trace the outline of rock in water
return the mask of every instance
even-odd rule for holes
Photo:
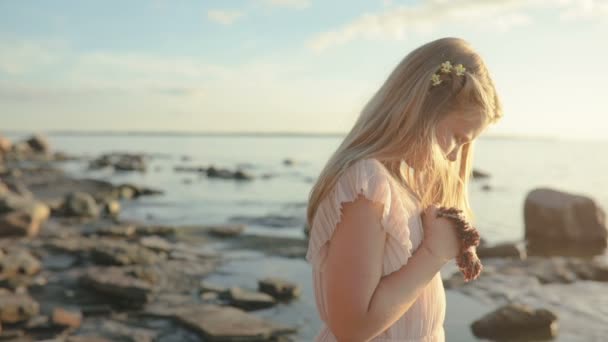
[[[89,269],[81,279],[83,284],[101,293],[105,294],[122,302],[127,302],[131,305],[140,306],[147,302],[151,297],[153,293],[153,289],[150,283],[144,281],[134,277],[124,270],[116,267],[99,269],[93,268]]]
[[[274,306],[276,302],[273,297],[269,295],[264,293],[251,291],[242,289],[238,287],[231,287],[225,297],[230,301],[231,305],[239,308],[245,310],[256,310],[270,307]]]
[[[100,215],[100,210],[94,198],[90,194],[82,192],[74,192],[66,195],[65,206],[66,214],[71,215],[85,217],[96,217]]]
[[[527,195],[524,208],[525,232],[525,238],[528,242],[528,255],[577,255],[577,249],[582,255],[599,254],[608,247],[608,229],[606,225],[606,216],[604,210],[597,205],[594,200],[588,197],[566,193],[546,188],[540,188],[532,191]],[[570,251],[565,251],[563,247],[568,247]]]
[[[278,300],[289,300],[300,296],[301,291],[300,288],[297,284],[281,279],[269,277],[258,281],[258,285],[259,291],[270,295]]]
[[[528,306],[523,304],[509,304],[498,309],[490,313],[473,323],[471,327],[474,335],[479,338],[494,340],[502,340],[519,339],[527,341],[549,339],[554,338],[557,334],[558,323],[556,315],[545,309],[534,310]]]
[[[39,153],[47,153],[51,151],[50,145],[46,137],[45,137],[41,135],[34,135],[34,136],[27,140],[27,143],[32,150]]]

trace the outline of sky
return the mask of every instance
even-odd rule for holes
[[[38,131],[73,130],[224,132],[282,132],[341,133],[349,131],[364,105],[408,52],[425,43],[446,36],[459,37],[470,42],[487,64],[504,107],[504,118],[487,130],[489,135],[534,136],[582,139],[608,139],[608,0],[430,0],[424,1],[330,0],[131,1],[36,1],[0,0],[0,130]]]

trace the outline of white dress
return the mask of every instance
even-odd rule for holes
[[[363,194],[366,198],[385,205],[381,224],[388,234],[383,260],[382,273],[385,276],[401,268],[420,245],[423,237],[423,229],[420,215],[422,210],[420,203],[417,198],[398,183],[381,162],[373,158],[367,158],[356,162],[348,167],[338,180],[335,186],[326,198],[320,203],[313,219],[306,258],[312,266],[312,278],[317,310],[322,321],[326,322],[326,300],[321,286],[323,274],[322,269],[333,232],[340,219],[342,203],[354,201],[359,194]],[[444,323],[446,302],[440,271],[433,278],[408,310],[391,326],[370,341],[429,342],[445,341]],[[338,341],[324,322],[314,341]]]

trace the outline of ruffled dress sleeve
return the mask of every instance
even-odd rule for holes
[[[403,206],[399,193],[394,187],[389,172],[378,160],[371,158],[357,161],[351,165],[342,173],[333,189],[320,203],[314,216],[311,228],[306,259],[316,271],[322,271],[330,242],[337,225],[341,221],[342,209],[342,203],[354,201],[361,194],[371,201],[383,204],[383,211],[381,221],[382,226],[389,236],[385,250],[391,257],[384,257],[383,274],[385,275],[398,269],[405,264],[412,254],[412,244],[408,223],[410,216]]]

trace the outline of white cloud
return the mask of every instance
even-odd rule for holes
[[[5,38],[0,38],[0,72],[16,75],[32,71],[34,69],[44,67],[56,62],[62,57],[59,52],[65,44],[59,41],[27,41]]]
[[[608,1],[578,0],[457,0],[450,1],[442,0],[428,0],[416,5],[393,6],[376,13],[365,13],[349,23],[341,27],[318,34],[307,42],[307,46],[313,50],[319,52],[327,48],[360,39],[403,39],[408,33],[427,32],[443,25],[461,24],[476,25],[482,25],[502,31],[506,31],[518,26],[530,24],[532,20],[526,12],[537,9],[557,9],[563,18],[580,17],[582,12],[588,15],[608,14],[606,10]]]
[[[310,6],[310,0],[263,0],[263,2],[270,6],[283,7],[295,9],[302,9],[306,8]]]
[[[230,25],[234,23],[238,19],[244,16],[244,14],[242,11],[232,10],[208,10],[207,15],[208,19],[220,24],[225,25]]]

